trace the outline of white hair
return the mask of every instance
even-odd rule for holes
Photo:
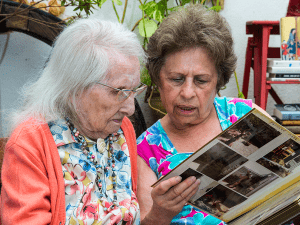
[[[46,122],[67,116],[71,119],[77,120],[75,97],[84,90],[88,89],[98,81],[103,80],[108,72],[110,65],[110,55],[115,52],[128,56],[138,57],[140,61],[144,61],[145,54],[135,34],[121,24],[97,19],[79,19],[64,29],[61,34],[57,37],[48,62],[41,75],[37,81],[24,87],[22,92],[23,102],[23,106],[11,116],[11,129],[13,129],[18,125],[31,117]]]

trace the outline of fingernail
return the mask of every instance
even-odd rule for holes
[[[181,176],[177,176],[176,179],[177,182],[179,182],[183,179],[182,178]]]
[[[191,182],[193,182],[197,179],[196,178],[195,176],[191,176],[190,179]]]

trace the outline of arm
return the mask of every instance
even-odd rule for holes
[[[151,187],[152,184],[157,181],[156,175],[154,173],[148,166],[142,158],[138,156],[137,163],[139,172],[138,175],[138,186],[137,197],[140,205],[141,215],[141,225],[159,225],[170,224],[171,220],[175,216],[181,211],[183,207],[191,197],[195,194],[199,187],[200,181],[195,179],[195,177],[191,177],[180,183],[181,179],[180,177],[174,177],[162,182],[154,188]]]
[[[41,225],[50,224],[52,216],[50,202],[50,193],[49,182],[46,170],[39,155],[33,153],[37,150],[31,146],[26,145],[26,147],[32,147],[27,149],[16,144],[12,143],[13,144],[8,143],[5,152],[2,170],[2,178],[1,205],[1,211],[2,223],[6,225]]]
[[[252,107],[258,110],[262,113],[267,116],[273,120],[274,120],[267,112],[260,107],[254,103],[252,103]]]

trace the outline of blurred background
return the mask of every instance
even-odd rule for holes
[[[0,65],[0,108],[1,112],[0,129],[0,136],[7,136],[5,119],[8,114],[21,103],[19,100],[21,87],[27,82],[37,79],[51,51],[51,47],[43,42],[28,35],[18,32],[12,32],[8,35],[7,33],[0,33],[0,59],[3,59]],[[232,0],[224,0],[224,9],[220,11],[221,15],[225,17],[231,27],[235,45],[235,51],[238,58],[237,71],[236,69],[240,90],[242,87],[245,62],[245,55],[248,37],[246,34],[246,21],[257,20],[280,20],[280,18],[286,16],[289,0],[254,0],[250,1]],[[283,101],[285,103],[300,103],[300,85],[294,84],[287,85],[283,84],[277,84],[272,86]],[[124,23],[130,30],[134,25],[142,16],[141,12],[138,8],[140,4],[138,0],[129,0]],[[103,4],[101,8],[94,9],[90,17],[95,17],[106,20],[117,21],[112,4]],[[143,95],[137,99],[142,110],[146,122],[147,128],[157,120],[157,116],[151,111],[147,103],[145,103]],[[236,82],[233,76],[226,88],[220,92],[221,96],[234,97],[238,96]],[[269,45],[271,47],[280,47],[280,35],[271,35]],[[251,68],[248,97],[254,101],[253,92],[253,71]],[[267,112],[272,115],[275,102],[269,94],[267,106]],[[63,16],[68,17],[75,14],[71,7],[67,7]],[[121,12],[124,6],[115,8]],[[138,28],[134,32],[138,33]]]

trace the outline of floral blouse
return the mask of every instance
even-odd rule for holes
[[[145,131],[137,140],[137,151],[139,156],[144,159],[147,164],[151,168],[158,178],[165,175],[193,153],[178,153],[162,126],[160,121],[158,121]],[[241,117],[250,111],[252,106],[252,101],[243,99],[222,97],[220,98],[215,98],[214,104],[219,120],[221,126],[224,131],[227,128]],[[172,219],[171,225],[195,225],[193,224],[202,225],[224,225],[225,223],[218,219],[190,205],[185,205],[180,213]]]
[[[100,175],[102,186],[102,194],[96,184],[97,175],[95,166],[82,151],[80,146],[75,140],[65,120],[61,119],[53,122],[48,123],[51,132],[56,143],[61,161],[65,186],[66,218],[66,225],[84,224],[85,225],[103,225],[140,224],[139,206],[135,195],[132,190],[131,179],[131,167],[128,147],[123,133],[121,129],[118,130],[119,138],[113,144],[115,163],[115,172],[117,177],[115,190],[117,193],[117,207],[113,207],[112,204],[114,194],[113,185],[112,174],[111,170],[104,172]],[[109,142],[107,137],[102,147],[106,149],[101,154],[97,147],[97,143],[85,137],[90,151],[91,151],[102,168],[107,165],[108,157],[108,146]]]

